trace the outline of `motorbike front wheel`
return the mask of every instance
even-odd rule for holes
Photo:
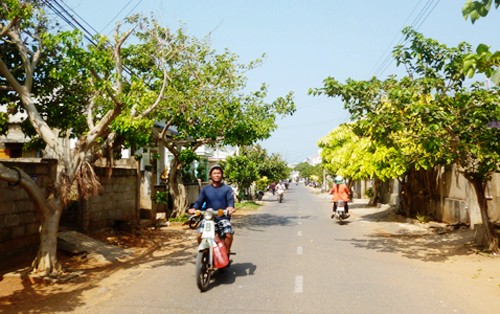
[[[201,292],[207,291],[210,281],[209,258],[209,253],[208,249],[198,252],[196,263],[196,271],[195,276],[196,274],[197,285]]]

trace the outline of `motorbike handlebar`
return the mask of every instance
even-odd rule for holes
[[[211,212],[215,215],[220,216],[228,216],[229,214],[229,210],[227,209],[221,209],[215,210],[212,208],[208,208],[203,212]],[[200,211],[200,215],[202,212],[203,211]],[[199,211],[198,209],[197,212]]]

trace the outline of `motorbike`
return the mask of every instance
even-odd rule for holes
[[[284,197],[284,190],[282,189],[277,189],[277,198],[280,204],[281,202],[282,204]]]
[[[345,210],[345,201],[341,200],[337,201],[336,200],[337,207],[336,205],[336,209],[334,213],[335,219],[340,222],[341,222],[349,217],[348,216]]]
[[[216,229],[215,216],[219,216],[228,215],[228,211],[220,209],[216,211],[208,207],[203,214],[203,229],[200,243],[197,250],[196,267],[195,274],[197,285],[201,292],[204,292],[208,289],[212,276],[217,269],[223,269],[228,267],[230,263],[228,255],[223,241],[220,237]]]

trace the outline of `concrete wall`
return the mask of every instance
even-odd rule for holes
[[[137,175],[135,168],[114,168],[111,177],[107,175],[108,168],[94,168],[102,187],[101,193],[95,196],[80,202],[74,215],[68,215],[69,208],[63,212],[62,222],[67,223],[73,227],[86,231],[97,231],[104,228],[112,227],[116,221],[136,223],[138,217],[137,206]],[[0,181],[0,257],[15,257],[23,254],[36,252],[39,242],[40,217],[31,200],[24,190],[18,186],[9,186],[5,181]],[[44,190],[55,181],[57,165],[56,160],[50,159],[36,159],[20,158],[18,159],[2,159],[0,162],[10,167],[18,167],[22,169],[36,181]]]
[[[443,168],[438,175],[437,182],[440,192],[440,199],[437,205],[436,218],[441,221],[452,224],[463,223],[472,226],[482,223],[482,221],[475,191],[472,185],[459,173],[453,168],[446,170]],[[493,174],[492,180],[487,184],[486,191],[486,196],[488,199],[488,212],[489,216],[493,222],[500,224],[500,174]],[[399,189],[399,184],[396,179],[382,184],[379,191],[380,195],[380,202],[392,205],[399,206]]]
[[[439,184],[441,191],[441,210],[438,214],[438,218],[443,221],[449,223],[465,223],[471,226],[482,223],[480,211],[477,200],[476,193],[473,186],[461,175],[454,168],[447,171],[443,171],[439,177]],[[500,223],[500,174],[493,174],[492,180],[487,184],[486,191],[486,196],[488,199],[488,214],[492,222]]]
[[[0,181],[0,256],[5,257],[15,257],[28,252],[35,253],[39,243],[39,238],[40,216],[26,192],[20,186],[9,186],[5,181]],[[56,171],[56,161],[48,159],[34,159],[20,158],[18,159],[4,159],[0,160],[5,165],[9,167],[18,167],[22,169],[29,175],[45,190],[51,183],[55,181]]]
[[[137,187],[138,181],[136,169],[124,168],[113,168],[111,177],[107,176],[107,168],[95,168],[96,173],[102,186],[101,192],[97,195],[92,197],[87,200],[80,201],[80,205],[79,224],[84,231],[96,231],[107,228],[110,228],[118,222],[129,222],[133,224],[138,221],[138,211],[136,210],[137,202]]]
[[[188,203],[188,205],[196,201],[200,193],[201,189],[202,188],[210,183],[206,182],[203,182],[200,184],[195,183],[191,184],[187,184],[185,185]]]
[[[152,196],[155,194],[151,194],[156,191],[152,183],[153,178],[152,175],[155,174],[150,171],[142,171],[140,187],[140,208],[146,210],[152,210],[153,208]]]

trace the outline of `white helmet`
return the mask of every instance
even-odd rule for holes
[[[337,184],[341,184],[344,183],[344,178],[342,176],[338,175],[334,178],[334,182]]]

